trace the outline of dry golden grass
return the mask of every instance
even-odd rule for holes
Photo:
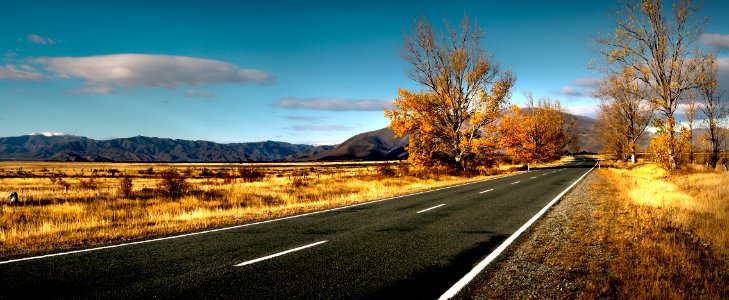
[[[593,299],[598,298],[621,299],[725,299],[729,293],[729,247],[727,243],[729,207],[729,172],[716,173],[691,169],[669,174],[654,165],[644,164],[639,166],[625,165],[621,168],[598,168],[539,221],[531,233],[507,254],[508,258],[494,266],[468,297],[479,299]]]
[[[89,163],[0,163],[0,196],[16,191],[20,196],[20,205],[0,206],[0,257],[23,255],[115,242],[231,224],[249,222],[363,202],[471,181],[484,180],[486,176],[464,177],[408,171],[407,166],[395,164],[350,163],[312,164],[135,164]],[[192,191],[176,201],[159,193],[160,171],[174,169],[185,177]],[[133,181],[132,196],[125,199],[119,190],[121,176],[130,176]],[[265,176],[259,181],[246,182],[237,169],[254,170]],[[514,170],[513,166],[504,166],[503,170]]]
[[[620,298],[624,297],[669,299],[692,298],[721,298],[729,294],[729,273],[727,261],[729,257],[729,202],[729,174],[725,173],[685,171],[677,174],[670,174],[651,163],[627,169],[603,169],[599,171],[601,175],[605,175],[618,191],[616,199],[606,202],[602,208],[594,212],[601,231],[596,235],[588,235],[586,239],[605,244],[616,258],[610,266],[612,277],[602,291]]]

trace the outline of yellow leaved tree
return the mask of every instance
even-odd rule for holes
[[[669,8],[663,5],[669,2],[661,0],[627,0],[622,3],[623,8],[616,13],[615,33],[602,36],[596,39],[598,50],[603,59],[604,72],[615,74],[623,73],[627,69],[631,70],[628,83],[638,82],[641,88],[635,91],[642,92],[634,96],[646,100],[655,108],[662,119],[659,125],[665,126],[658,129],[660,137],[654,139],[652,143],[661,143],[651,146],[657,157],[667,169],[674,170],[679,167],[678,154],[681,142],[676,130],[676,112],[679,104],[684,102],[688,92],[706,84],[705,73],[710,64],[698,50],[691,51],[702,29],[702,20],[698,17],[699,5],[698,1],[686,0],[673,0]]]
[[[510,156],[516,161],[522,163],[531,163],[546,162],[560,158],[566,145],[574,138],[575,121],[566,115],[558,100],[543,98],[536,100],[531,95],[527,95],[527,107],[522,109],[517,106],[512,106],[512,112],[504,116],[498,127],[499,137],[499,146],[504,147],[506,154]]]
[[[436,35],[428,21],[423,19],[418,22],[412,35],[405,38],[404,60],[410,64],[411,68],[408,75],[425,89],[418,91],[400,89],[391,109],[386,109],[385,114],[391,121],[389,126],[398,136],[409,135],[409,144],[407,148],[410,162],[416,166],[439,166],[457,170],[471,170],[492,160],[495,143],[492,133],[496,130],[493,123],[500,115],[507,103],[515,78],[510,72],[500,72],[499,68],[479,45],[482,35],[481,31],[475,26],[471,28],[468,18],[464,16],[459,31],[447,25],[446,35]]]

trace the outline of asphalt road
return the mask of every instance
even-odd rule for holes
[[[319,298],[328,299],[438,298],[548,203],[594,166],[595,161],[583,160],[559,167],[542,169],[516,175],[393,199],[300,216],[171,238],[54,256],[0,262],[0,298],[154,298],[275,299]]]

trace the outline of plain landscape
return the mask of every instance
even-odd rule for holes
[[[0,14],[0,112],[0,204],[0,299],[28,298],[411,299],[723,299],[729,290],[729,20],[721,13],[729,10],[724,1],[628,0],[615,2],[535,3],[455,2],[445,5],[419,1],[335,3],[325,1],[204,3],[148,1],[138,7],[116,3],[7,3]]]

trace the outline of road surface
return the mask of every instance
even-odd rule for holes
[[[0,298],[170,298],[261,299],[379,299],[388,298],[433,299],[440,297],[546,205],[590,170],[596,162],[583,159],[563,166],[534,170],[521,174],[402,197],[287,218],[135,243],[49,256],[0,261]]]

